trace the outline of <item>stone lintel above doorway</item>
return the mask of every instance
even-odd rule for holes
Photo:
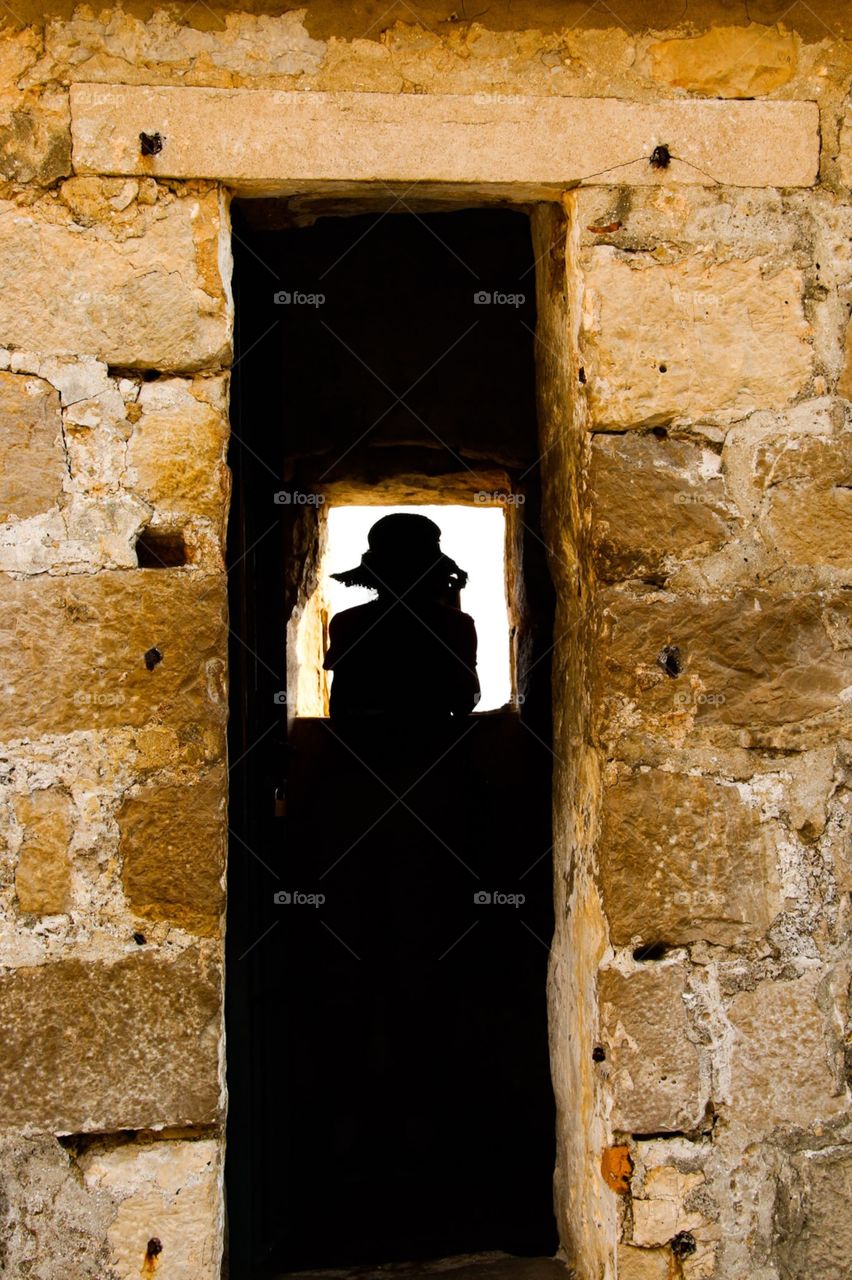
[[[295,92],[271,90],[83,84],[71,86],[74,172],[219,180],[245,195],[287,195],[324,188],[332,195],[350,185],[376,184],[379,189],[407,184],[445,189],[454,185],[499,198],[555,198],[561,190],[582,184],[626,185],[713,185],[799,187],[815,183],[819,161],[819,117],[817,104],[807,101],[664,100],[650,103],[608,98],[568,98],[486,94],[467,95]],[[140,133],[152,139],[143,155]],[[650,163],[656,148],[659,165]]]

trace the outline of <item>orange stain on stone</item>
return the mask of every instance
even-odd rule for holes
[[[630,1179],[633,1171],[633,1163],[627,1146],[614,1146],[604,1150],[601,1159],[601,1172],[609,1188],[618,1194],[625,1195],[629,1192]]]

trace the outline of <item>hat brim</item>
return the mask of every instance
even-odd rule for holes
[[[349,587],[361,587],[376,590],[386,587],[388,577],[396,576],[391,568],[386,576],[371,566],[363,563],[351,569],[329,575],[335,580]],[[458,586],[463,588],[467,584],[468,574],[450,557],[441,553],[422,575],[422,580],[429,580],[440,574],[456,580]],[[414,587],[421,580],[419,576],[415,576]]]

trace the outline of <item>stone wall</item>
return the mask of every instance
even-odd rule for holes
[[[180,178],[135,159],[94,168],[76,86],[152,86],[469,97],[472,111],[597,98],[652,105],[745,100],[742,120],[763,103],[818,104],[819,164],[809,171],[810,107],[789,136],[797,186],[759,184],[760,132],[748,124],[741,168],[649,170],[645,154],[606,174],[591,130],[573,180],[534,215],[539,260],[539,389],[548,539],[559,600],[555,651],[557,923],[551,970],[552,1053],[560,1122],[556,1198],[565,1251],[584,1279],[788,1280],[848,1274],[850,1146],[848,1079],[849,754],[852,345],[852,146],[850,20],[842,5],[740,8],[494,4],[473,19],[433,4],[370,12],[324,0],[305,9],[129,6],[18,5],[0,34],[0,574],[5,695],[1,703],[0,983],[4,999],[0,1267],[43,1280],[218,1276],[222,1236],[223,1079],[222,962],[227,624],[223,574],[232,317],[227,180],[210,149]],[[448,197],[463,204],[496,195],[461,178]]]

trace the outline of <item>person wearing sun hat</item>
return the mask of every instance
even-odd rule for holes
[[[458,608],[458,596],[467,581],[467,573],[440,549],[440,527],[423,515],[402,512],[383,517],[368,532],[368,548],[357,567],[331,575],[345,585],[366,587],[377,592],[376,600],[338,613],[331,621],[325,668],[333,673],[330,701],[331,717],[402,715],[444,719],[468,715],[480,697],[476,668],[476,632],[473,619]]]

